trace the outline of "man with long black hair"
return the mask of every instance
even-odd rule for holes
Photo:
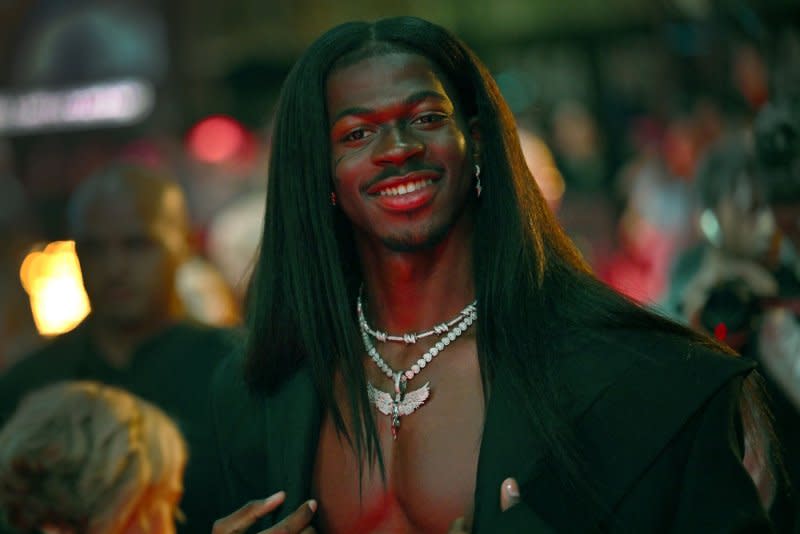
[[[212,414],[219,454],[221,516],[259,497],[216,523],[214,533],[242,532],[254,524],[268,532],[387,532],[396,533],[586,531],[728,531],[769,529],[753,483],[741,463],[745,448],[758,452],[758,433],[746,432],[761,416],[750,390],[753,363],[726,353],[714,342],[644,310],[596,280],[551,214],[523,158],[511,113],[486,68],[464,44],[440,27],[416,18],[401,17],[370,23],[346,23],[327,32],[297,62],[284,84],[276,115],[263,239],[249,295],[249,338],[240,358],[231,358],[218,371],[212,391]]]

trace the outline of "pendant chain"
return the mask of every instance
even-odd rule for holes
[[[363,318],[363,309],[361,305],[361,298],[359,297],[358,302],[359,324],[360,322],[363,344],[368,354],[375,363],[388,378],[395,379],[395,375],[402,374],[407,381],[412,379],[444,349],[470,327],[477,318],[477,311],[476,302],[471,303],[459,314],[457,326],[448,329],[436,343],[432,346],[407,370],[403,372],[395,372],[380,355],[370,338],[371,334],[367,329],[366,322]]]
[[[391,336],[370,328],[363,313],[361,290],[357,302],[357,313],[364,346],[371,359],[385,375],[393,381],[394,389],[394,396],[376,388],[368,381],[367,392],[369,400],[383,414],[391,417],[391,432],[395,441],[399,434],[401,416],[410,415],[425,403],[430,395],[430,382],[415,390],[407,392],[407,383],[412,379],[443,350],[469,328],[477,318],[477,302],[474,301],[462,310],[456,318],[448,322],[436,326],[431,330],[417,334],[405,334],[401,336]],[[371,337],[384,341],[396,341],[408,344],[417,343],[415,340],[439,333],[440,339],[432,346],[406,371],[396,371],[391,368],[378,352],[372,341]]]

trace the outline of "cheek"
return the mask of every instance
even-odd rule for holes
[[[138,258],[136,262],[132,262],[129,271],[129,279],[137,288],[141,299],[150,302],[161,302],[164,297],[170,293],[175,284],[176,270],[167,256],[161,254]]]
[[[444,136],[440,139],[433,140],[427,144],[428,150],[430,157],[449,167],[451,171],[458,172],[470,167],[471,159],[468,154],[468,149],[465,137],[459,130],[454,132],[448,132],[448,135]]]
[[[332,174],[334,183],[337,188],[345,189],[358,187],[359,182],[374,175],[379,169],[373,164],[367,148],[360,151],[352,152],[336,157],[332,165]]]

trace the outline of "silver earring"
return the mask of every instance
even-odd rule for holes
[[[482,187],[480,179],[480,172],[481,172],[479,164],[475,164],[475,173],[476,183],[475,187],[477,195],[477,197],[480,197],[482,192]]]
[[[336,194],[335,192],[331,192],[330,197],[330,202],[332,206],[336,206],[337,204],[337,199]]]

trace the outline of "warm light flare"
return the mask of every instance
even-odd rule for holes
[[[32,312],[37,329],[41,335],[50,336],[61,334],[72,330],[86,317],[90,310],[89,301],[84,289],[80,268],[73,241],[58,241],[46,245],[43,250],[30,252],[23,261],[20,270],[20,278],[23,286],[29,296]]]

